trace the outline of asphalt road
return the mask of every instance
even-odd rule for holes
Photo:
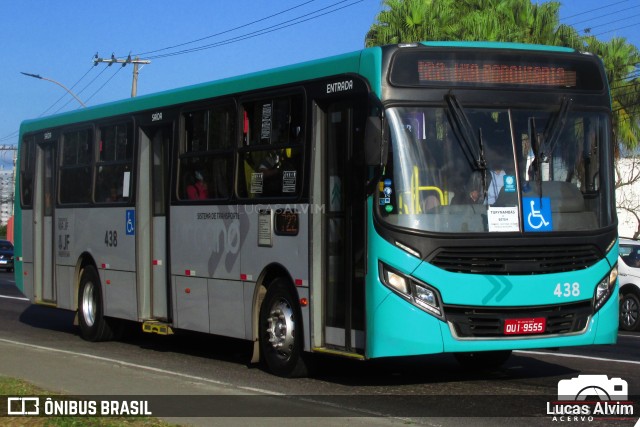
[[[558,381],[585,375],[605,375],[627,380],[629,400],[635,402],[634,415],[617,414],[585,424],[633,426],[640,416],[640,333],[620,333],[617,345],[518,352],[501,368],[475,372],[462,370],[451,355],[440,355],[360,362],[328,357],[317,357],[318,369],[311,378],[285,379],[276,377],[249,363],[252,345],[243,341],[192,333],[163,337],[143,334],[136,329],[120,341],[102,343],[90,343],[82,340],[73,325],[74,313],[30,304],[13,286],[10,274],[0,273],[0,375],[22,378],[47,389],[73,395],[130,396],[158,397],[161,417],[175,416],[172,421],[197,425],[319,425],[474,425],[556,425],[565,420],[547,413],[547,403],[557,401]]]

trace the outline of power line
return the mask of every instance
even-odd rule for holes
[[[80,95],[90,86],[106,71],[107,67],[105,67],[102,71],[81,89],[78,93],[78,95]],[[53,113],[57,113],[59,112],[68,105],[71,101],[72,100],[69,100],[57,110]],[[92,66],[93,70],[94,66]]]
[[[19,131],[15,131],[3,137],[0,137],[0,142],[3,142],[14,138],[19,135]]]
[[[359,0],[342,7],[334,9],[324,13],[318,13],[332,8],[351,0],[342,0],[314,11],[266,28],[218,42],[190,49],[153,56],[146,56],[151,53],[159,52],[194,43],[237,30],[291,11],[310,3],[316,0],[310,0],[296,6],[254,21],[203,38],[156,50],[134,54],[137,56],[145,56],[149,59],[154,59],[163,58],[185,54],[220,46],[244,40],[262,35],[315,19],[319,18],[328,14],[333,13],[361,2],[365,0]],[[104,85],[87,100],[91,99]],[[117,60],[113,54],[112,59]],[[302,19],[310,16],[310,18]]]
[[[572,23],[566,25],[576,26],[576,25],[595,20],[603,18],[609,16],[628,11],[632,9],[639,8],[640,8],[640,4],[636,6],[632,6],[625,9],[623,9],[595,17]]]
[[[599,10],[607,8],[630,1],[631,0],[623,0],[616,3],[611,4],[603,6],[589,10],[576,14],[563,18],[563,20],[569,19],[574,17],[579,16],[593,12]]]
[[[604,23],[593,26],[591,26],[587,29],[591,30],[594,28],[596,28],[608,25],[626,20],[640,16],[640,14],[634,14],[636,15],[627,16],[623,18],[618,19]]]
[[[87,102],[91,99],[111,81],[123,68],[124,67],[118,67],[117,69],[109,79],[99,88],[88,98],[86,100]]]
[[[631,24],[626,26],[620,27],[607,31],[596,34],[595,37],[601,36],[601,35],[628,28],[640,25],[640,24],[636,23],[635,24]]]
[[[144,56],[155,53],[176,48],[195,43],[215,37],[221,35],[243,28],[247,27],[256,23],[261,22],[296,9],[305,5],[311,3],[316,0],[310,0],[293,7],[259,19],[221,32],[197,39],[190,41],[167,47],[146,52],[136,53],[135,56]]]
[[[153,56],[147,57],[150,59],[157,59],[186,54],[221,46],[245,40],[280,30],[312,20],[333,13],[362,2],[363,0],[358,0],[344,6],[318,14],[320,12],[336,6],[350,0],[343,0],[328,6],[309,13],[268,27],[228,39],[213,43],[180,51]],[[301,19],[307,17],[309,18],[303,19]]]

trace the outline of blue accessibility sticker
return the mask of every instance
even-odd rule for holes
[[[135,235],[135,210],[131,209],[127,209],[129,210],[126,210],[126,235]]]
[[[524,197],[523,202],[524,230],[532,232],[549,231],[553,231],[551,204],[549,197]]]

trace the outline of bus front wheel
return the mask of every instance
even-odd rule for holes
[[[270,372],[282,377],[297,377],[306,376],[307,368],[302,356],[303,348],[302,322],[300,309],[286,279],[278,278],[269,287],[261,307],[259,317],[260,339],[260,349],[263,361]]]
[[[109,324],[104,317],[103,312],[103,304],[102,293],[99,276],[96,270],[93,266],[87,266],[82,270],[78,298],[78,308],[80,332],[82,338],[88,341],[96,342],[110,340],[113,335]]]

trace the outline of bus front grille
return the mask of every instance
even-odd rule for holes
[[[584,269],[593,265],[601,259],[598,249],[592,245],[574,245],[570,246],[545,246],[541,247],[533,246],[479,247],[464,247],[442,248],[427,260],[434,265],[448,271],[461,273],[474,274],[520,275],[554,273],[574,271]]]
[[[519,307],[489,307],[485,308],[462,306],[444,306],[444,312],[448,323],[452,325],[456,338],[483,338],[520,337],[524,335],[505,335],[504,330],[505,319],[520,319],[543,318],[547,321],[544,333],[525,335],[534,337],[539,336],[570,334],[584,331],[593,312],[591,300],[583,302],[549,306]]]

